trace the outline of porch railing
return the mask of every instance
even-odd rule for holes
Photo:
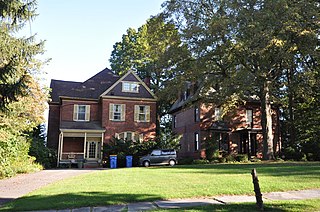
[[[61,156],[61,160],[77,161],[83,160],[84,158],[84,154],[82,151],[81,153],[77,152],[63,152]]]

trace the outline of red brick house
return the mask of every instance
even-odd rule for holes
[[[102,153],[103,145],[113,137],[143,142],[155,138],[156,118],[156,98],[149,88],[135,73],[131,71],[121,77],[115,74],[110,70],[106,68],[91,78],[83,82],[76,82],[56,80],[51,80],[51,100],[49,103],[49,114],[48,125],[47,146],[56,149],[58,154],[58,165],[62,163],[75,163],[84,159],[89,164],[100,164],[102,159]]]
[[[215,142],[220,151],[227,153],[246,154],[250,157],[256,157],[261,158],[263,149],[261,118],[261,109],[260,102],[254,99],[249,99],[244,103],[239,105],[235,110],[230,112],[222,119],[221,116],[221,108],[217,105],[206,103],[202,103],[201,100],[195,100],[193,94],[193,89],[190,89],[183,93],[170,109],[170,113],[173,118],[173,132],[179,135],[183,135],[180,141],[181,148],[179,151],[179,158],[190,157],[196,159],[205,158],[205,152],[204,141],[210,139],[210,142]],[[280,133],[279,128],[279,112],[278,108],[274,107],[272,112],[273,114],[273,129],[275,152],[279,150],[280,146],[280,142],[279,137]]]

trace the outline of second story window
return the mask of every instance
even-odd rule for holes
[[[194,118],[195,122],[199,122],[200,121],[200,117],[199,108],[197,105],[194,110]]]
[[[215,112],[214,117],[215,115],[215,121],[221,120],[221,109],[217,107],[216,109],[215,107]]]
[[[194,150],[197,151],[199,150],[199,133],[195,133],[194,147]]]
[[[246,123],[250,124],[249,123],[251,124],[253,121],[253,110],[251,109],[246,109]]]
[[[110,104],[109,107],[109,120],[116,121],[125,121],[125,104]]]
[[[90,105],[80,105],[76,104],[74,105],[73,120],[76,121],[89,121],[90,119]]]
[[[138,93],[139,91],[139,84],[136,82],[122,82],[122,91],[125,92]]]
[[[150,106],[142,105],[135,105],[134,117],[135,115],[134,120],[137,122],[150,122]]]

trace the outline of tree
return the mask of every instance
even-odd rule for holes
[[[227,98],[235,94],[239,96],[250,95],[256,95],[260,97],[262,113],[263,147],[264,145],[263,155],[264,159],[274,159],[274,140],[272,132],[272,113],[271,106],[275,101],[281,87],[279,82],[285,70],[292,68],[300,69],[308,64],[316,51],[319,35],[318,31],[320,23],[318,19],[319,4],[310,0],[300,1],[292,1],[286,0],[270,1],[260,0],[230,1],[192,0],[188,1],[180,0],[166,1],[164,5],[167,14],[175,19],[190,50],[197,60],[196,66],[199,71],[198,76],[204,76],[205,81],[204,86],[206,91],[215,88],[215,95],[225,96]],[[308,43],[308,52],[304,46]]]
[[[43,116],[48,98],[48,91],[40,86],[39,81],[40,68],[43,63],[35,57],[43,52],[43,42],[35,42],[35,37],[17,37],[17,32],[23,27],[25,23],[31,20],[35,17],[35,13],[36,1],[11,0],[7,1],[1,0],[0,3],[0,178],[11,176],[17,173],[21,173],[30,171],[41,168],[32,162],[36,159],[28,155],[31,140],[29,135],[37,125],[45,121]]]
[[[126,34],[122,36],[122,41],[115,44],[110,59],[112,70],[116,73],[122,75],[130,70],[135,70],[141,79],[150,78],[150,88],[158,98],[157,111],[157,128],[159,131],[160,127],[161,117],[166,114],[176,97],[176,89],[169,85],[175,84],[176,85],[180,84],[176,77],[183,74],[186,68],[185,63],[190,57],[189,53],[185,45],[182,44],[179,34],[173,23],[164,23],[164,15],[160,14],[147,20],[147,23],[142,26],[136,31],[133,29],[128,29]]]
[[[25,23],[33,19],[36,15],[35,10],[36,2],[35,0],[31,1],[13,0],[7,1],[1,0],[0,3],[0,74],[0,109],[4,109],[11,101],[17,101],[17,97],[28,95],[28,86],[34,72],[38,70],[41,62],[34,57],[37,55],[43,53],[43,42],[36,43],[34,36],[27,38],[24,37],[18,38],[14,35],[23,27]]]

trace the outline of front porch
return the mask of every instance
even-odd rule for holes
[[[104,131],[100,130],[80,130],[60,129],[60,133],[58,147],[58,156],[57,165],[58,167],[63,164],[69,164],[70,166],[73,164],[83,164],[85,168],[92,168],[101,166],[102,152],[104,136]]]

